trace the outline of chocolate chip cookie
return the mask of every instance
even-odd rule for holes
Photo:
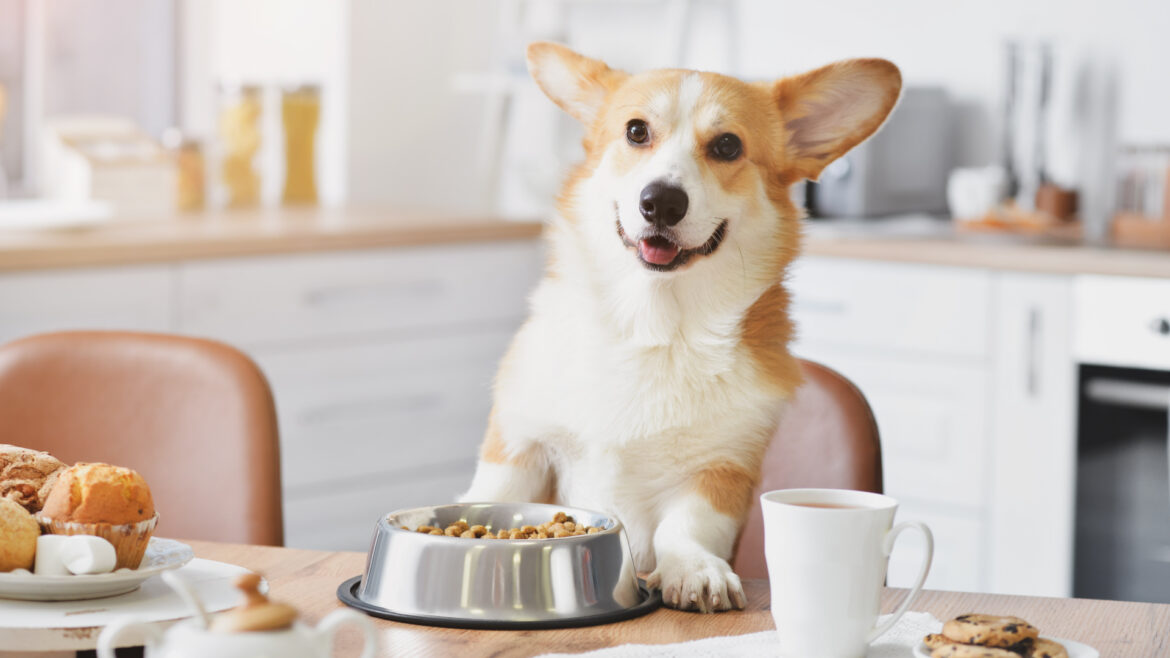
[[[1043,638],[1037,638],[1030,654],[1025,654],[1032,658],[1069,658],[1068,653],[1062,645],[1052,640]]]
[[[931,654],[931,658],[1020,658],[1020,654],[1005,649],[965,644],[944,640],[938,641],[938,646],[934,647]]]
[[[1022,619],[1016,617],[979,614],[972,613],[959,616],[945,623],[942,634],[949,639],[959,643],[981,645],[986,647],[999,648],[1013,647],[1026,640],[1035,640],[1038,636],[1038,629]]]
[[[926,635],[923,639],[923,643],[930,649],[934,649],[953,642],[941,634],[934,633]]]

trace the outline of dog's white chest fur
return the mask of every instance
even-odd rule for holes
[[[639,570],[653,569],[652,535],[662,503],[684,490],[699,467],[726,459],[742,447],[744,436],[756,436],[774,424],[779,402],[759,381],[753,362],[738,343],[738,323],[702,315],[676,315],[663,307],[665,290],[648,290],[638,328],[626,327],[581,299],[587,293],[559,279],[548,279],[534,295],[532,317],[518,335],[496,386],[496,413],[502,436],[511,449],[521,453],[529,442],[539,442],[555,473],[557,502],[614,512],[626,523]]]

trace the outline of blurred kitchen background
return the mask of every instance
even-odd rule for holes
[[[810,209],[804,254],[791,277],[801,356],[825,362],[859,383],[882,427],[886,491],[902,500],[902,516],[926,520],[937,534],[932,588],[1170,601],[1170,182],[1170,4],[1162,0],[862,1],[676,0],[0,0],[0,341],[56,329],[132,329],[208,336],[240,346],[260,363],[273,385],[281,421],[286,541],[296,547],[363,550],[376,516],[391,509],[450,500],[468,484],[490,402],[490,380],[542,268],[539,236],[566,167],[580,155],[580,128],[548,102],[527,78],[522,50],[533,39],[557,40],[631,71],[668,65],[708,69],[752,79],[774,79],[848,57],[880,55],[900,65],[907,86],[902,101],[881,133],[825,172],[820,183],[792,189]],[[911,550],[896,552],[889,582],[907,585],[919,559]]]

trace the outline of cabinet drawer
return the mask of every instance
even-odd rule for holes
[[[900,505],[894,523],[905,521],[921,521],[930,528],[934,541],[934,558],[924,588],[938,590],[985,591],[985,575],[982,557],[984,553],[985,533],[979,517],[973,514],[947,511],[905,502]],[[891,587],[911,588],[918,573],[926,544],[916,530],[908,530],[899,535],[890,558],[887,583]]]
[[[120,329],[150,331],[167,331],[172,329],[173,308],[171,297],[173,274],[166,266],[110,268],[54,272],[5,274],[0,275],[0,342],[47,331],[83,329]]]
[[[523,318],[528,294],[538,279],[542,265],[537,241],[456,245],[257,258],[183,265],[181,272],[181,328],[185,332],[219,338],[236,344],[263,345],[309,338],[352,336],[382,331],[425,330],[438,327],[467,326]]]
[[[450,503],[469,486],[474,470],[474,461],[447,464],[442,474],[419,477],[387,474],[304,495],[284,496],[285,544],[293,548],[326,550],[368,551],[377,519],[395,510],[420,506]]]
[[[837,352],[817,351],[799,354],[836,369],[858,386],[873,409],[880,430],[885,492],[899,499],[913,499],[979,508],[985,504],[985,460],[990,449],[987,435],[988,383],[989,372],[982,367],[878,357],[865,357]]]
[[[788,283],[792,296],[799,345],[821,344],[852,348],[878,349],[882,352],[983,358],[989,353],[990,273],[981,270],[823,258],[797,259]]]
[[[1149,369],[1170,369],[1170,280],[1099,276],[1079,276],[1074,283],[1074,352],[1079,362]]]
[[[255,354],[273,386],[282,434],[282,478],[286,491],[295,492],[298,487],[365,477],[377,473],[419,472],[456,459],[474,459],[483,435],[491,405],[491,383],[499,361],[512,337],[508,330],[469,335],[397,341],[393,343],[328,348],[289,354]]]

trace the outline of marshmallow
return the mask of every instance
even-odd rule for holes
[[[71,574],[64,564],[61,558],[61,549],[65,542],[72,537],[63,535],[44,534],[39,536],[37,540],[34,567],[34,574],[39,575],[49,575],[54,576]]]
[[[70,535],[60,546],[60,559],[66,569],[76,575],[88,575],[112,572],[116,563],[116,553],[112,543],[100,537],[88,535]]]

